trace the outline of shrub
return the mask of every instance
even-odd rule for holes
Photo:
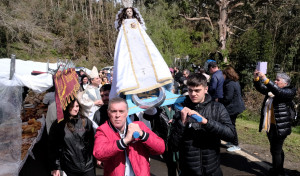
[[[251,111],[246,109],[245,111],[238,115],[238,118],[240,118],[244,120],[248,120],[252,121],[259,122],[260,118],[260,114],[256,112],[251,112]]]

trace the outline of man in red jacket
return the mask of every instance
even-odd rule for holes
[[[104,164],[104,176],[118,176],[123,175],[134,176],[150,176],[150,172],[149,155],[159,155],[163,153],[165,149],[164,141],[154,133],[142,122],[137,121],[133,123],[127,124],[126,118],[128,115],[128,106],[126,101],[121,98],[114,98],[109,101],[108,112],[109,120],[99,127],[98,127],[96,132],[94,149],[93,153],[96,159],[102,161]],[[137,139],[133,139],[133,134],[136,130],[141,136]]]

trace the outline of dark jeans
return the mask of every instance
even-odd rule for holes
[[[238,115],[238,114],[234,115],[230,115],[230,117],[231,121],[234,126],[235,127],[236,127],[235,122],[236,124],[236,119]],[[235,137],[233,141],[233,145],[238,146],[238,139],[237,130],[235,133]]]
[[[274,171],[278,173],[283,173],[284,171],[283,167],[284,163],[284,153],[282,148],[283,146],[284,140],[287,138],[278,136],[276,126],[275,124],[271,124],[270,130],[267,134],[270,144],[270,150],[272,157],[272,166]]]
[[[177,165],[176,161],[173,160],[173,152],[171,151],[165,151],[163,155],[163,157],[166,163],[168,171],[168,176],[176,176],[177,170]]]
[[[64,172],[68,175],[66,176],[96,176],[95,169],[92,169],[84,173],[71,173],[66,171]]]

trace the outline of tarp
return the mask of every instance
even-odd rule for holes
[[[3,176],[9,175],[10,176],[18,176],[18,170],[19,164],[21,160],[22,132],[22,121],[20,117],[22,101],[22,87],[11,87],[1,86],[0,89],[0,175]]]
[[[16,59],[15,68],[15,73],[12,79],[13,80],[9,80],[10,70],[10,65],[11,59],[7,58],[3,58],[5,59],[0,59],[0,86],[25,86],[31,89],[35,92],[40,93],[45,91],[53,86],[53,79],[51,74],[46,73],[34,76],[30,74],[32,71],[47,72],[48,70],[47,63],[31,61],[26,61],[18,59]],[[49,63],[49,68],[52,69],[57,69],[57,64],[55,63]]]

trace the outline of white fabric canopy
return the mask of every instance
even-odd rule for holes
[[[40,93],[45,91],[51,87],[53,86],[53,82],[52,75],[47,73],[34,76],[35,75],[31,75],[31,72],[33,71],[48,72],[47,63],[38,62],[32,61],[25,61],[18,59],[16,59],[15,68],[15,72],[13,77],[12,80],[9,80],[10,70],[10,65],[11,59],[5,58],[4,59],[0,59],[0,86],[25,86],[31,89],[35,92]],[[49,63],[49,68],[53,69],[57,69],[57,64],[55,63]]]

